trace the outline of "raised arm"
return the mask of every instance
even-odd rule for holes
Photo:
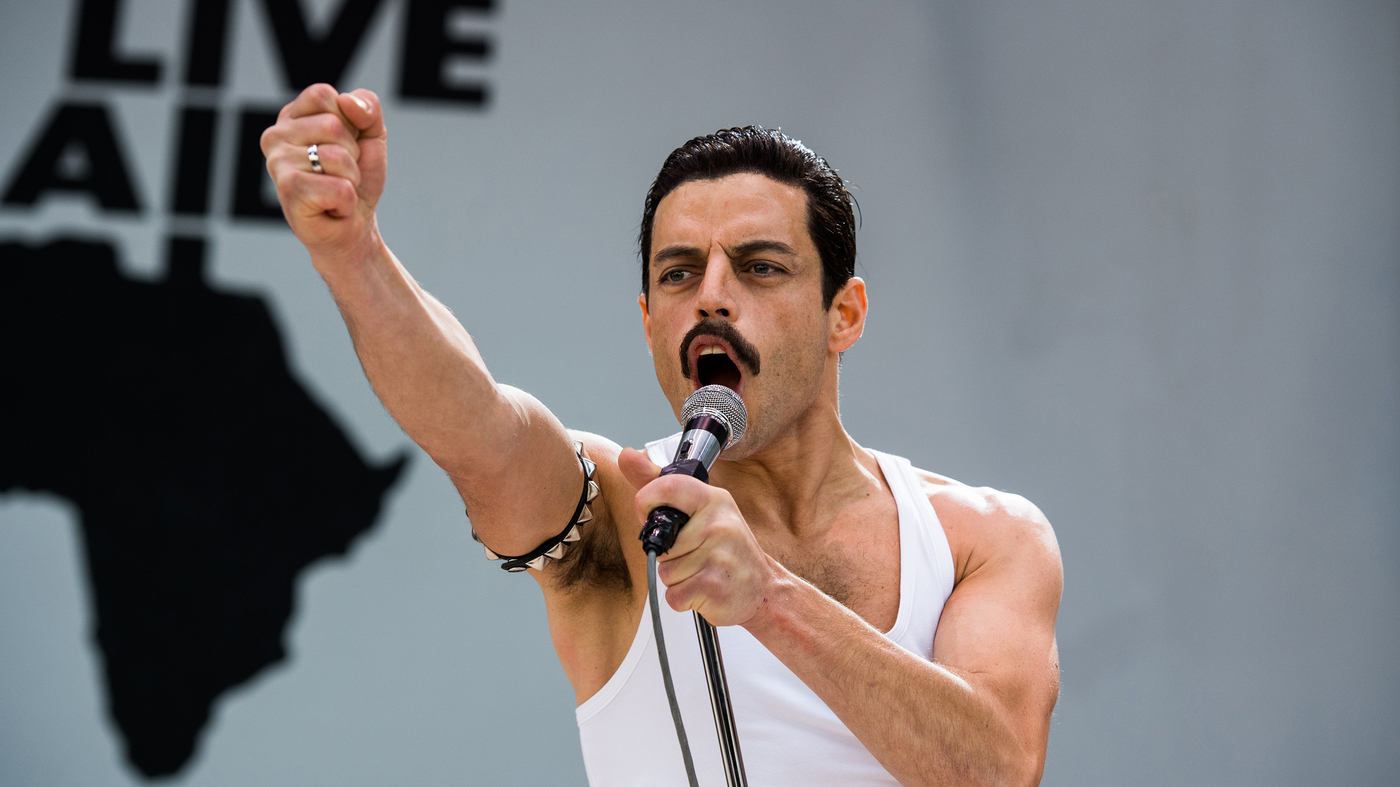
[[[382,402],[407,434],[449,474],[465,500],[478,536],[502,554],[525,554],[559,531],[576,505],[584,477],[565,429],[543,405],[525,392],[495,383],[466,330],[447,308],[424,290],[390,251],[378,232],[375,210],[385,182],[387,158],[386,131],[377,95],[365,89],[339,95],[330,85],[311,85],[280,111],[277,123],[263,134],[261,144],[288,223],[310,253],[313,266],[327,283],[348,327],[365,373]],[[307,148],[314,144],[322,172],[315,172]]]

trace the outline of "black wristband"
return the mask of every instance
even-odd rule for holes
[[[529,568],[542,570],[553,560],[561,558],[567,549],[567,545],[580,539],[578,527],[593,518],[589,505],[599,494],[599,488],[593,478],[597,465],[584,455],[582,443],[577,440],[574,444],[578,458],[584,470],[584,486],[575,510],[566,527],[557,535],[547,540],[531,552],[517,556],[501,555],[487,547],[472,529],[472,538],[483,545],[488,559],[505,561],[501,567],[508,572],[521,572]]]

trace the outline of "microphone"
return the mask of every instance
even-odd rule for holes
[[[708,484],[708,473],[721,452],[739,441],[746,431],[747,415],[744,403],[734,391],[721,385],[708,385],[698,389],[686,399],[682,409],[683,431],[681,440],[673,461],[661,471],[661,475],[685,474]],[[681,528],[690,516],[669,506],[661,506],[651,511],[639,537],[646,551],[653,554],[663,554],[673,546]]]

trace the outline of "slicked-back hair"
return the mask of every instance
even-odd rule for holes
[[[671,192],[689,181],[718,179],[736,173],[755,173],[801,189],[807,196],[807,228],[821,259],[823,307],[829,308],[836,294],[854,274],[856,255],[855,222],[851,197],[843,181],[829,164],[801,142],[788,137],[779,130],[746,125],[691,139],[668,156],[646,196],[639,237],[643,294],[649,295],[649,270],[653,225],[658,204]]]

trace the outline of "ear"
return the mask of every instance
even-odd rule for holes
[[[645,339],[650,350],[651,338],[650,324],[647,295],[643,293],[638,296],[638,302],[642,315]]]
[[[850,349],[862,335],[868,307],[865,283],[860,277],[852,277],[834,297],[829,312],[829,324],[830,328],[829,351],[838,353]]]

